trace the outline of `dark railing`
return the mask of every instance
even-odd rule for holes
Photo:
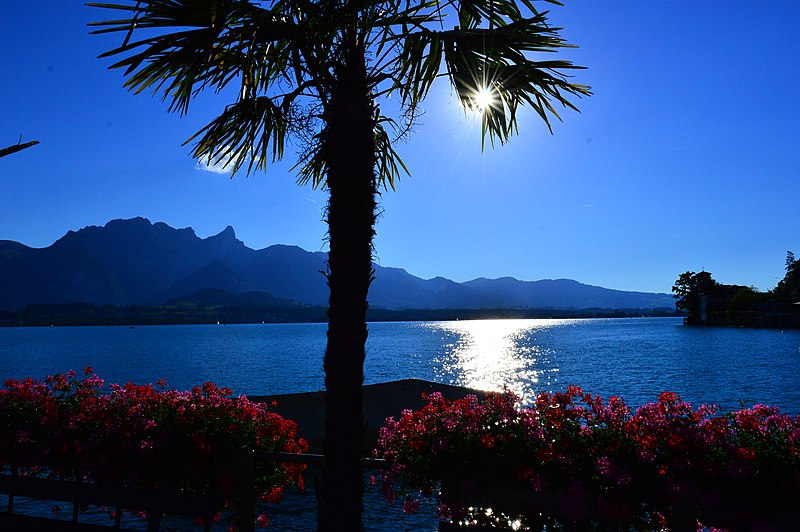
[[[169,515],[203,519],[209,531],[213,517],[222,505],[222,497],[216,493],[171,492],[76,481],[28,477],[11,474],[0,474],[0,493],[8,495],[7,511],[0,513],[0,530],[63,530],[65,522],[46,517],[29,517],[14,514],[14,497],[23,497],[72,503],[72,530],[83,530],[79,521],[79,508],[83,506],[101,506],[116,509],[114,526],[93,525],[91,530],[121,529],[122,509],[137,509],[148,513],[147,531],[154,532],[160,530],[163,515]],[[703,489],[699,486],[679,494],[656,490],[669,500],[669,510],[665,516],[669,531],[696,531],[698,519],[707,525],[714,526],[717,520],[728,521],[732,515],[751,507],[757,510],[775,530],[793,530],[796,521],[793,510],[800,499],[800,488],[788,489],[784,487],[777,491],[767,488],[734,483],[712,507],[699,503]],[[250,449],[242,449],[223,461],[218,468],[219,474],[235,475],[238,504],[234,511],[236,527],[243,532],[253,532],[255,528],[256,500],[255,478],[258,462],[301,463],[320,468],[325,461],[322,454],[303,454],[256,452]],[[524,506],[529,502],[541,505],[546,498],[545,506],[559,515],[559,507],[566,502],[555,494],[526,492],[505,495],[495,492],[506,504],[516,497],[523,497],[518,502]],[[384,460],[365,458],[361,460],[365,468],[380,468],[386,465]],[[440,532],[453,532],[464,529],[457,524],[442,521],[439,525]],[[471,531],[490,530],[482,527],[466,527]],[[593,516],[602,520],[603,515]]]
[[[101,506],[115,509],[115,521],[112,529],[121,530],[122,509],[135,509],[147,512],[147,532],[156,532],[160,529],[163,516],[170,515],[203,519],[206,531],[222,502],[221,495],[213,493],[205,494],[156,490],[65,480],[20,476],[14,471],[10,474],[0,474],[0,493],[8,495],[7,510],[0,513],[0,529],[9,529],[2,524],[15,522],[17,527],[40,530],[53,529],[63,528],[63,522],[43,517],[18,516],[14,514],[14,497],[22,497],[71,503],[73,507],[72,522],[75,529],[79,529],[79,510],[81,506]],[[256,494],[255,489],[256,462],[301,463],[314,466],[322,466],[325,457],[320,454],[300,454],[269,452],[256,452],[250,449],[243,449],[233,454],[220,465],[217,472],[235,475],[238,494],[238,505],[235,509],[236,525],[241,532],[254,532],[254,523]],[[365,467],[378,468],[383,465],[384,460],[365,458],[361,461]]]
[[[2,475],[0,479],[0,492],[9,494],[7,516],[13,516],[14,496],[73,503],[73,523],[78,524],[79,507],[83,505],[103,506],[116,509],[115,523],[114,528],[120,529],[122,508],[136,508],[148,512],[148,532],[159,531],[163,514],[196,517],[210,521],[213,517],[219,501],[215,496],[186,492],[168,492],[147,490],[131,487],[95,484],[77,481]],[[37,528],[44,528],[47,518],[34,518],[30,523],[37,522]]]

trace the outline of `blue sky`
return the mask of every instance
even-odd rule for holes
[[[800,251],[800,98],[800,3],[779,0],[757,5],[743,1],[663,2],[574,0],[551,10],[551,23],[564,28],[562,35],[581,47],[564,55],[589,70],[577,72],[576,81],[591,85],[595,96],[577,101],[582,113],[565,111],[552,136],[532,113],[524,113],[519,133],[508,145],[481,153],[478,120],[462,112],[444,83],[430,94],[417,132],[397,148],[413,174],[382,196],[376,248],[378,262],[426,278],[440,275],[458,281],[506,276],[527,280],[562,278],[623,290],[667,292],[681,272],[707,270],[719,281],[770,289],[782,278],[786,250]],[[87,23],[110,15],[72,0],[47,0],[36,2],[1,2],[0,147],[36,138],[42,144],[0,160],[0,238],[44,248],[68,231],[139,215],[177,227],[192,226],[200,237],[208,237],[231,225],[246,245],[258,249],[279,242],[324,251],[323,192],[297,186],[291,170],[294,151],[264,174],[230,176],[199,170],[182,143],[228,104],[223,96],[202,95],[184,117],[168,113],[159,98],[130,94],[122,88],[123,76],[95,56],[119,43],[119,36],[89,36]]]

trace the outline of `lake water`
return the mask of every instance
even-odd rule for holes
[[[508,388],[529,397],[533,392],[559,390],[573,383],[602,396],[621,395],[632,407],[655,400],[661,391],[674,390],[693,403],[717,403],[726,408],[737,408],[740,402],[774,404],[793,414],[800,414],[800,331],[684,327],[680,318],[638,318],[630,319],[496,320],[433,322],[370,323],[364,379],[367,384],[406,378],[417,378],[484,389]],[[91,366],[107,382],[153,382],[164,377],[171,388],[186,389],[209,380],[232,389],[235,394],[258,395],[310,391],[323,389],[322,357],[325,345],[326,324],[262,324],[250,325],[0,328],[0,378],[43,377],[49,374]]]
[[[772,404],[793,415],[800,415],[800,331],[684,327],[680,318],[639,318],[631,319],[497,320],[434,322],[370,323],[364,379],[367,384],[406,378],[417,378],[484,389],[509,388],[529,399],[535,392],[561,390],[573,383],[602,396],[621,395],[631,407],[655,401],[659,393],[670,389],[694,404],[713,403],[728,411],[757,403]],[[318,390],[323,388],[322,358],[326,341],[324,324],[265,324],[257,325],[232,325],[111,327],[0,328],[0,378],[42,377],[54,373],[91,366],[107,382],[153,382],[164,377],[170,387],[185,389],[208,380],[232,388],[235,394],[260,395]],[[366,526],[367,530],[436,530],[432,507],[409,519],[396,508],[388,508],[374,488],[368,488]],[[273,521],[275,530],[313,530],[314,497],[307,495],[282,503]]]

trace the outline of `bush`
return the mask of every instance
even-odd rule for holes
[[[438,394],[428,396],[428,404],[417,412],[405,411],[398,420],[389,418],[381,431],[375,455],[385,458],[389,464],[383,472],[384,494],[389,501],[402,496],[405,510],[413,512],[419,495],[438,497],[441,516],[454,522],[548,530],[562,528],[660,530],[677,515],[676,508],[709,525],[741,527],[783,523],[794,518],[785,513],[800,494],[800,420],[763,405],[719,416],[715,407],[703,406],[695,410],[672,392],[662,393],[656,403],[645,405],[633,412],[620,397],[612,397],[606,402],[573,386],[562,393],[541,393],[531,407],[521,407],[513,393],[495,394],[480,403],[475,396],[448,402]]]
[[[156,490],[182,490],[218,493],[223,497],[222,510],[234,507],[237,501],[234,480],[230,474],[221,474],[220,465],[241,448],[272,452],[303,453],[307,448],[306,441],[296,438],[296,424],[243,397],[231,398],[231,390],[208,383],[185,392],[167,389],[163,380],[155,385],[110,384],[108,393],[101,392],[105,382],[86,367],[82,379],[72,372],[47,377],[43,382],[31,379],[7,380],[0,392],[0,465],[6,472],[15,471],[20,474],[137,487]],[[256,468],[256,493],[266,502],[278,502],[285,487],[303,487],[303,464],[263,463]],[[266,516],[260,516],[259,523],[266,523]]]

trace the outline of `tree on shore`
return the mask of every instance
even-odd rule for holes
[[[796,302],[800,301],[800,260],[796,259],[793,251],[787,251],[787,255],[785,263],[785,267],[786,273],[784,277],[777,285],[773,292],[776,297],[779,301],[790,302]]]
[[[534,54],[570,47],[548,23],[548,13],[535,8],[532,0],[331,1],[291,0],[122,0],[114,4],[94,3],[90,5],[128,13],[120,20],[99,22],[96,33],[123,32],[123,44],[101,56],[123,56],[112,68],[123,68],[127,78],[123,86],[135,92],[151,91],[169,103],[169,110],[185,114],[192,99],[202,90],[235,87],[235,101],[187,142],[194,142],[192,156],[210,163],[226,165],[232,172],[265,170],[270,162],[283,158],[286,142],[294,140],[301,148],[297,165],[299,182],[328,190],[327,218],[329,243],[328,282],[330,288],[328,338],[324,361],[326,393],[325,460],[319,519],[319,530],[360,530],[362,480],[360,463],[363,441],[362,389],[365,352],[367,296],[372,277],[372,248],[378,193],[393,187],[405,168],[392,144],[407,132],[435,79],[447,78],[463,107],[480,112],[484,141],[505,143],[518,130],[518,109],[529,105],[547,125],[558,115],[555,105],[577,110],[569,98],[590,94],[588,87],[570,82],[563,72],[577,67],[564,60],[534,58]],[[397,119],[384,115],[377,102],[394,94],[402,107]]]
[[[676,300],[675,305],[677,310],[683,310],[687,312],[687,322],[691,323],[695,323],[699,320],[700,304],[700,298],[701,294],[706,293],[718,285],[709,272],[702,271],[698,273],[687,271],[679,276],[672,288],[673,296]]]

